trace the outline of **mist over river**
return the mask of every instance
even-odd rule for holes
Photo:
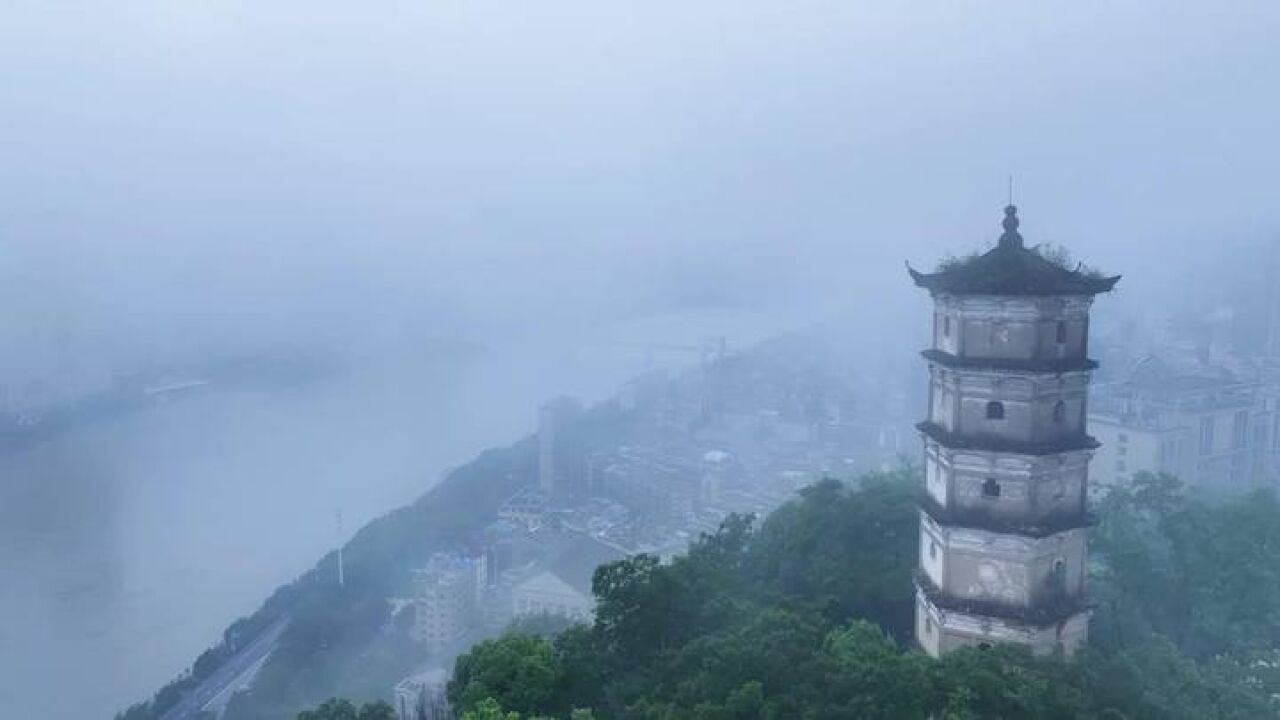
[[[276,587],[304,571],[337,542],[336,508],[342,508],[346,537],[370,519],[422,494],[447,470],[490,444],[511,441],[532,428],[536,404],[561,386],[550,376],[548,385],[504,367],[498,357],[451,352],[341,373],[298,386],[208,387],[77,427],[39,444],[0,455],[0,691],[7,717],[60,719],[106,717],[149,694],[188,665],[234,618],[252,611]]]
[[[147,696],[182,670],[235,619],[254,610],[271,591],[309,568],[338,541],[335,511],[342,508],[345,539],[369,520],[421,495],[447,471],[487,447],[510,442],[533,430],[538,403],[564,391],[589,401],[600,399],[648,364],[690,365],[697,356],[653,354],[633,345],[598,342],[551,344],[544,338],[534,345],[435,349],[355,361],[352,367],[302,384],[216,384],[73,427],[45,441],[0,455],[0,693],[7,717],[65,720],[106,717]],[[732,343],[761,336],[761,325],[739,332],[721,318],[646,325],[614,334],[624,339],[694,342],[705,326],[728,331]]]

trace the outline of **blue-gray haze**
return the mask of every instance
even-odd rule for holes
[[[816,321],[871,328],[858,343],[914,347],[928,311],[901,271],[993,240],[1012,172],[1028,241],[1068,245],[1079,258],[1127,274],[1119,298],[1101,313],[1214,312],[1280,229],[1276,192],[1280,5],[1269,2],[618,2],[126,0],[4,0],[0,20],[0,385],[25,387],[54,365],[97,378],[218,357],[319,349],[340,352],[357,377],[301,397],[219,395],[89,427],[1,460],[0,697],[50,718],[105,716],[179,670],[220,628],[331,545],[329,502],[351,506],[354,525],[415,495],[443,468],[529,427],[536,401],[565,389],[596,397],[631,370],[593,361],[609,340],[692,340],[709,333],[745,339]],[[425,357],[452,342],[480,350],[474,361]],[[167,606],[149,629],[127,610]],[[319,444],[334,454],[322,468],[306,453]],[[319,482],[314,508],[295,506]],[[261,509],[245,520],[237,503]]]

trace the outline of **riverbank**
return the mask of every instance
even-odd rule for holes
[[[285,578],[298,576],[339,539],[333,511],[342,507],[347,527],[354,528],[426,491],[449,467],[527,424],[536,400],[513,394],[510,403],[488,403],[495,372],[484,356],[447,352],[421,354],[370,367],[356,366],[301,382],[276,382],[264,373],[238,383],[218,382],[165,402],[131,403],[81,415],[40,436],[29,435],[0,452],[0,567],[7,579],[0,591],[0,692],[13,716],[62,720],[107,716],[173,678],[218,637],[230,621],[249,612]]]

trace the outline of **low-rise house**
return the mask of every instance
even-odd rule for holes
[[[590,622],[593,617],[595,602],[592,590],[592,579],[597,566],[621,559],[624,554],[619,550],[586,535],[574,535],[566,539],[559,549],[524,579],[516,583],[512,591],[512,607],[514,617],[544,614],[561,616],[577,621]]]

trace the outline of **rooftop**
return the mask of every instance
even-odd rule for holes
[[[552,544],[545,555],[537,564],[536,571],[519,584],[524,585],[536,581],[535,585],[546,587],[560,583],[587,597],[592,597],[592,585],[595,568],[622,559],[626,554],[620,550],[594,537],[577,533],[568,533],[544,539],[544,543]]]
[[[908,271],[916,284],[933,292],[966,295],[1018,295],[1022,296],[1093,295],[1110,291],[1121,276],[1106,276],[1078,265],[1073,269],[1033,248],[1026,248],[1018,229],[1020,223],[1015,205],[1005,207],[1004,230],[996,247],[985,253],[943,263],[936,272],[925,274],[908,267]]]

